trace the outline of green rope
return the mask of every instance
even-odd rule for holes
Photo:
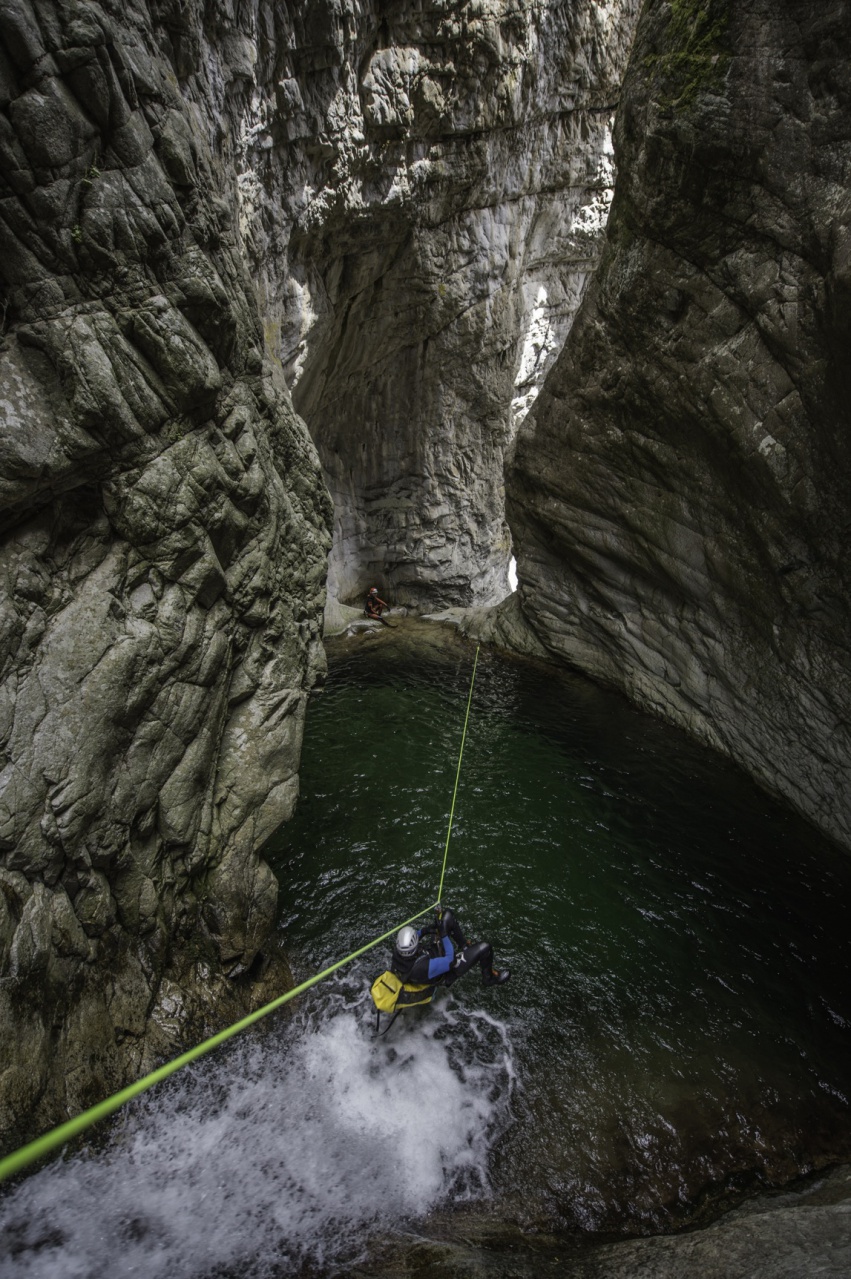
[[[342,967],[390,937],[400,929],[434,910],[435,903],[397,927],[392,929],[250,1014],[108,1098],[0,1160],[0,1182],[17,1173],[116,1111],[127,1102],[266,1016]]]
[[[108,1098],[55,1128],[0,1160],[0,1182],[16,1174],[113,1113],[126,1103],[271,1013],[325,978],[395,934],[400,929],[429,913],[440,903],[457,792],[479,651],[477,647],[471,680],[454,788],[437,901],[432,905],[277,998]]]
[[[479,646],[477,646],[471,679],[457,768],[443,860],[438,891],[438,902],[442,902],[442,893],[451,832],[461,768],[464,747],[470,710],[479,652]]]

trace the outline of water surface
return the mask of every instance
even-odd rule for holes
[[[488,937],[515,975],[505,989],[482,991],[471,975],[434,1009],[491,1009],[507,1026],[516,1078],[514,1121],[490,1152],[489,1181],[498,1212],[527,1226],[613,1233],[668,1229],[699,1218],[737,1192],[782,1182],[848,1153],[851,1131],[848,1094],[851,952],[846,914],[851,867],[848,858],[720,758],[583,679],[481,653],[443,895],[473,935]],[[305,973],[435,899],[474,650],[410,626],[399,633],[357,637],[334,648],[328,687],[309,717],[298,814],[269,850],[282,879],[283,923]],[[381,964],[361,962],[365,981]]]
[[[851,870],[849,860],[718,758],[585,680],[481,653],[443,893],[471,935],[490,938],[514,976],[506,987],[483,991],[472,974],[428,1009],[403,1015],[386,1038],[375,1039],[367,985],[390,957],[386,948],[362,958],[232,1047],[213,1054],[124,1110],[105,1144],[45,1169],[0,1198],[0,1270],[11,1279],[95,1279],[119,1276],[265,1279],[342,1274],[393,1245],[398,1253],[423,1236],[461,1238],[501,1221],[530,1237],[549,1231],[581,1241],[699,1223],[752,1188],[782,1182],[851,1153],[848,1097],[851,946],[845,913]],[[327,690],[310,704],[297,814],[266,849],[281,880],[281,926],[297,979],[316,971],[435,900],[474,650],[449,631],[409,622],[401,628],[333,643]]]

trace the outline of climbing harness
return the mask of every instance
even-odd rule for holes
[[[46,1133],[0,1160],[0,1183],[41,1159],[116,1111],[128,1101],[149,1089],[257,1022],[395,934],[402,928],[422,918],[440,905],[439,895],[438,900],[416,914],[280,996],[113,1095]],[[477,647],[463,732],[440,883],[442,889],[462,756],[479,651]],[[433,994],[431,995],[415,1002],[427,1003]],[[397,1001],[402,1006],[409,1006],[407,1002]]]
[[[418,985],[405,982],[392,971],[387,970],[374,980],[370,992],[377,1011],[376,1033],[383,1035],[389,1031],[399,1012],[405,1008],[431,1003],[439,982],[429,985]],[[437,909],[441,902],[451,832],[475,678],[479,651],[477,646],[472,672],[452,799],[443,859],[438,889]],[[383,1031],[379,1030],[382,1012],[391,1014],[390,1021]]]

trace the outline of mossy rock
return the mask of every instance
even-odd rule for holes
[[[659,104],[665,108],[681,110],[691,107],[702,92],[721,89],[729,66],[730,56],[727,37],[730,20],[729,0],[669,0],[670,16],[661,36],[662,51],[649,54],[644,59],[645,68],[656,73]]]

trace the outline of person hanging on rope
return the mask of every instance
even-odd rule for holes
[[[439,983],[447,988],[477,964],[481,969],[483,986],[503,985],[511,977],[508,969],[499,970],[494,965],[493,946],[485,941],[471,943],[467,941],[450,907],[437,906],[435,922],[418,929],[409,925],[402,928],[395,939],[391,970],[405,983]]]
[[[377,588],[372,586],[365,601],[364,613],[367,618],[380,621],[385,625],[390,625],[383,620],[381,615],[383,610],[389,608],[388,604],[379,598]]]

